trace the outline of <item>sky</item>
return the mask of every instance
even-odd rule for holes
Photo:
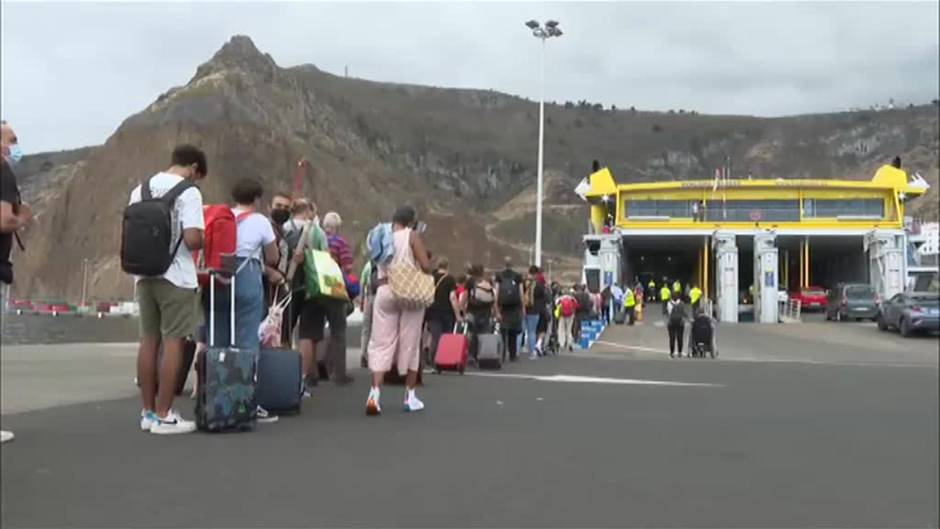
[[[523,23],[529,19],[558,20],[565,35],[545,42],[545,95],[548,101],[580,100],[645,110],[687,109],[702,113],[771,116],[837,111],[880,104],[924,104],[938,97],[940,72],[939,2],[735,3],[704,2],[692,3],[393,3],[87,3],[0,2],[0,113],[14,125],[26,153],[102,144],[127,117],[143,109],[165,90],[185,83],[234,34],[245,34],[284,67],[309,63],[329,72],[374,80],[451,87],[492,89],[537,100],[541,92],[539,71],[540,43]]]

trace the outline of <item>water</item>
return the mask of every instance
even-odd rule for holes
[[[138,341],[138,319],[134,317],[107,317],[100,319],[93,316],[60,315],[56,317],[45,315],[3,313],[4,326],[2,343],[11,345],[34,344],[87,343],[129,343]],[[350,317],[347,329],[347,347],[359,347],[361,320]]]

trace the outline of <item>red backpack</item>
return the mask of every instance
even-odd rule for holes
[[[577,310],[578,306],[577,301],[572,297],[567,295],[562,297],[560,301],[561,315],[564,317],[570,317],[574,315]]]
[[[203,287],[209,287],[209,275],[208,270],[224,270],[226,264],[231,267],[231,263],[223,264],[223,256],[232,256],[236,253],[237,237],[237,222],[246,216],[251,212],[245,212],[235,216],[228,205],[203,205],[204,221],[204,247],[194,258],[197,264],[199,284]]]

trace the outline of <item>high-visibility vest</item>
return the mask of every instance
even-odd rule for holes
[[[690,295],[689,293],[691,303],[697,303],[700,298],[701,298],[702,294],[702,290],[697,287],[693,287],[690,291]]]
[[[673,292],[680,293],[681,293],[681,284],[679,281],[675,281],[673,284]]]
[[[628,289],[625,296],[624,307],[627,308],[632,308],[636,305],[636,301],[635,296],[632,290]]]
[[[664,285],[661,290],[660,293],[660,297],[662,302],[669,301],[671,298],[671,293],[668,287]]]
[[[650,294],[654,293],[655,291],[655,283],[654,281],[650,281],[648,284],[648,290]]]

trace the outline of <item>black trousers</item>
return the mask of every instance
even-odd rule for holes
[[[425,365],[434,365],[434,360],[440,339],[442,334],[454,332],[455,319],[452,313],[449,318],[436,315],[432,315],[428,320],[428,330],[431,336],[430,346],[427,352],[427,356],[425,359]]]
[[[627,314],[626,314],[629,326],[630,325],[634,325],[635,321],[635,307],[628,307],[626,308],[625,309]]]
[[[513,361],[516,360],[518,352],[518,343],[517,341],[520,331],[514,330],[509,330],[501,329],[501,335],[504,345],[502,360],[504,363],[506,360],[506,354],[509,353],[509,359]]]
[[[676,351],[676,346],[678,346],[678,352],[681,356],[683,350],[683,346],[684,324],[669,324],[667,328],[668,329],[670,353],[672,356]]]

